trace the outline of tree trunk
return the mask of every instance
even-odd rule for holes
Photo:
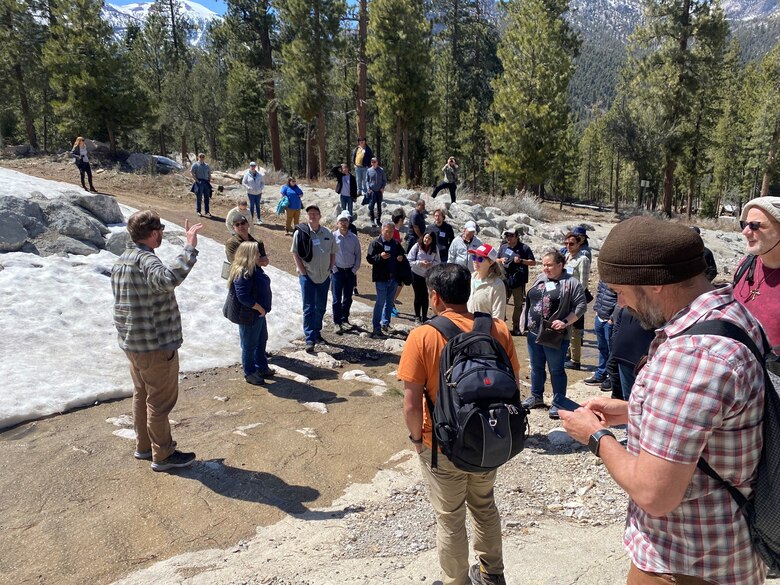
[[[25,127],[28,141],[33,148],[37,150],[38,146],[37,136],[34,125],[33,116],[29,104],[26,87],[24,81],[24,76],[22,68],[20,64],[16,63],[13,68],[16,81],[22,115],[25,123]]]
[[[397,120],[394,135],[393,162],[392,175],[391,179],[393,182],[397,182],[400,174],[401,152],[401,145],[402,129],[400,120]]]
[[[190,162],[188,154],[188,147],[186,137],[186,133],[183,132],[181,136],[181,154],[182,166]]]
[[[688,185],[687,196],[687,218],[690,222],[692,213],[693,193],[695,188],[695,177],[690,177]]]
[[[272,48],[269,31],[272,25],[271,18],[269,14],[269,1],[265,0],[264,5],[265,12],[262,21],[260,35],[261,47],[263,51],[263,82],[268,120],[268,126],[271,149],[272,163],[274,170],[278,171],[282,170],[282,159],[279,132],[278,114],[276,101],[273,71]]]
[[[324,112],[320,112],[317,119],[318,128],[317,131],[317,138],[319,150],[319,177],[325,177],[327,173],[326,162],[325,123],[325,119]]]
[[[409,184],[411,176],[411,169],[409,157],[409,133],[407,129],[404,129],[403,134],[403,143],[402,158],[403,162],[402,166],[403,170],[403,176],[407,184]]]
[[[666,161],[664,171],[663,196],[663,211],[665,215],[670,218],[672,217],[673,192],[674,179],[674,175],[676,167],[676,162],[671,153],[666,153]]]
[[[620,176],[620,156],[618,152],[616,161],[615,172],[615,181],[614,204],[614,210],[615,214],[619,214],[619,210]]]
[[[312,179],[316,178],[317,171],[315,150],[314,146],[314,135],[315,131],[311,123],[308,123],[306,127],[306,175],[308,179]]]
[[[366,112],[367,90],[367,63],[366,50],[367,28],[367,0],[359,0],[358,7],[358,53],[357,76],[357,106],[356,110],[357,120],[357,135],[365,138],[367,131]]]
[[[104,120],[105,123],[109,141],[109,152],[112,158],[116,157],[117,148],[116,143],[116,139],[112,125],[108,120]]]
[[[778,142],[780,139],[780,118],[775,124],[764,174],[763,176],[760,196],[766,196],[769,194],[769,190],[773,177],[773,169],[776,158]]]

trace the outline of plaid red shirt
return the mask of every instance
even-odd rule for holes
[[[672,318],[657,334],[650,347],[647,363],[637,377],[629,400],[628,451],[637,456],[641,450],[668,461],[685,464],[694,463],[702,456],[725,479],[747,495],[754,480],[762,446],[763,372],[752,353],[742,344],[721,336],[681,336],[670,340],[696,322],[706,319],[724,319],[743,327],[760,348],[761,338],[757,322],[741,304],[734,302],[732,288],[728,286],[702,295]],[[676,573],[699,577],[719,585],[742,585],[763,583],[766,571],[765,565],[752,547],[746,522],[727,490],[697,469],[680,505],[667,515],[656,517],[650,515],[630,500],[623,541],[634,564],[642,570],[658,573]]]

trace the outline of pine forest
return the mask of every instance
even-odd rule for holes
[[[642,17],[623,39],[604,31],[587,33],[572,24],[570,0],[229,0],[224,16],[211,22],[200,44],[188,43],[191,26],[177,0],[156,0],[142,24],[128,27],[120,38],[102,16],[103,0],[0,0],[0,145],[27,143],[38,152],[62,153],[78,134],[107,143],[117,165],[133,151],[183,158],[202,150],[215,168],[236,169],[255,159],[267,168],[312,179],[326,177],[334,165],[350,160],[358,136],[363,136],[396,185],[427,189],[442,179],[442,168],[449,156],[457,157],[462,185],[469,191],[508,197],[526,191],[547,199],[585,201],[616,208],[634,206],[672,213],[718,214],[723,207],[779,191],[777,152],[780,139],[780,45],[773,22],[739,35],[716,0],[637,0]]]

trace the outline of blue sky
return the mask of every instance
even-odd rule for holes
[[[224,14],[226,10],[226,5],[224,1],[220,0],[191,0],[207,8],[220,15]],[[120,6],[137,2],[143,2],[149,0],[107,0],[111,3]]]

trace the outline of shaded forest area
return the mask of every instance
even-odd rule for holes
[[[107,142],[116,161],[130,150],[167,155],[205,151],[216,166],[237,167],[257,158],[268,167],[313,178],[349,157],[358,135],[364,135],[394,182],[428,188],[441,179],[441,168],[450,154],[458,157],[462,181],[473,191],[512,194],[526,189],[542,197],[584,200],[617,207],[626,205],[715,215],[725,203],[738,205],[750,197],[773,192],[780,127],[780,49],[776,19],[742,26],[733,35],[718,3],[692,0],[642,0],[643,18],[625,45],[608,31],[577,32],[567,20],[568,0],[357,0],[228,0],[226,16],[209,27],[204,48],[188,45],[189,24],[177,0],[156,0],[143,26],[130,27],[120,41],[101,17],[102,0],[0,0],[0,145],[27,142],[40,152],[62,151],[79,134]]]

